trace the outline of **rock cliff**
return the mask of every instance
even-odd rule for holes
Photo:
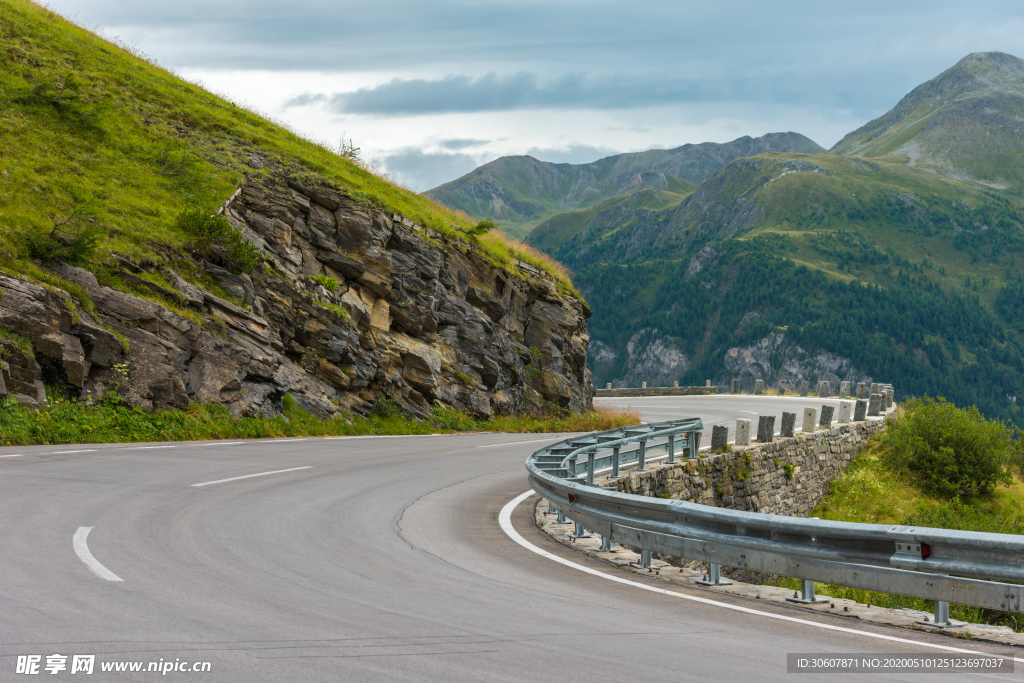
[[[193,402],[220,402],[237,415],[276,415],[288,393],[307,411],[326,418],[344,409],[364,414],[379,397],[393,398],[409,415],[426,416],[435,402],[482,416],[515,413],[553,405],[577,411],[591,407],[591,372],[586,362],[588,310],[583,302],[562,293],[542,271],[522,262],[500,266],[469,241],[459,241],[422,227],[401,216],[384,213],[332,187],[305,184],[279,174],[249,182],[227,202],[221,212],[261,253],[264,264],[251,275],[231,271],[215,257],[167,252],[165,262],[134,263],[114,257],[116,281],[130,284],[131,294],[103,285],[92,272],[62,264],[41,264],[79,287],[42,285],[12,276],[0,276],[0,328],[9,332],[3,346],[2,394],[31,405],[46,401],[43,384],[61,385],[87,399],[114,391],[146,411],[182,408]],[[219,287],[206,286],[188,272],[207,274]]]

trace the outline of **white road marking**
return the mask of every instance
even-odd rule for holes
[[[299,467],[281,470],[264,472],[253,474],[239,476],[225,479],[193,484],[192,487],[200,487],[209,485],[234,481],[244,479],[269,475],[273,474],[290,472],[312,468],[309,466],[302,466],[304,467]]]
[[[94,452],[98,449],[83,449],[81,450],[74,450],[62,451],[47,453],[50,454],[64,454],[79,453]],[[46,453],[42,455],[47,455]]]
[[[210,442],[206,443],[195,444],[197,447],[208,446],[215,446],[238,445],[242,445],[246,442]]]
[[[307,439],[304,438],[280,438],[282,439],[264,440],[254,442],[260,444],[273,444],[285,442],[303,441]]]
[[[509,442],[494,444],[483,445],[477,446],[478,448],[493,447],[512,445],[531,443],[547,441],[558,440],[563,438],[562,434],[550,438],[529,440],[525,441]]]
[[[178,446],[170,445],[165,445],[161,446],[150,446],[132,447],[128,448],[129,450],[144,449],[162,449],[175,448]]]
[[[499,514],[499,523],[502,529],[510,538],[523,547],[541,556],[571,568],[608,580],[649,591],[743,613],[834,631],[894,642],[904,643],[933,649],[977,655],[1009,658],[1002,655],[992,655],[983,652],[919,641],[849,628],[759,610],[668,590],[633,581],[626,578],[605,573],[576,563],[553,554],[534,545],[522,537],[512,526],[511,515],[515,508],[527,498],[536,494],[530,489],[507,503]],[[1013,662],[1024,662],[1023,658],[1013,658]]]
[[[73,538],[73,547],[77,555],[90,570],[99,577],[109,581],[122,582],[123,580],[109,570],[96,560],[89,550],[87,543],[87,538],[90,532],[95,527],[79,527]]]
[[[367,439],[407,438],[419,438],[423,436],[457,436],[457,434],[429,434],[425,435],[373,435],[351,436],[319,437],[322,440],[344,440]]]
[[[11,454],[9,455],[0,455],[0,458],[9,458],[18,457],[22,457],[26,454]]]

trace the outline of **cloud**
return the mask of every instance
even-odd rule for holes
[[[586,164],[620,152],[610,148],[579,144],[556,148],[531,148],[524,153],[539,160],[554,163]]]
[[[438,142],[439,146],[445,149],[455,150],[459,150],[467,148],[486,144],[491,141],[486,140],[472,139],[448,139]]]
[[[373,161],[382,167],[391,176],[400,183],[417,192],[421,192],[431,189],[468,173],[480,165],[476,158],[467,154],[438,152],[434,153],[424,152],[417,148],[410,147],[383,155]]]
[[[620,109],[685,102],[728,99],[746,93],[746,97],[771,97],[772,91],[749,89],[741,82],[710,84],[700,81],[658,77],[632,78],[619,77],[590,78],[580,74],[571,74],[552,79],[543,79],[536,74],[522,72],[506,75],[492,73],[477,77],[461,74],[450,75],[437,79],[393,79],[375,87],[331,94],[307,93],[288,99],[285,108],[323,104],[336,114],[385,115],[399,116],[557,108]]]

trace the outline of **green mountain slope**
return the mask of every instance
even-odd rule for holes
[[[895,154],[907,155],[911,164],[956,178],[971,180],[991,187],[1020,193],[1024,186],[1024,61],[1000,52],[972,53],[937,77],[914,89],[889,112],[847,135],[832,149],[831,153],[874,157]]]
[[[998,188],[1020,170],[1013,144],[1023,78],[1016,58],[992,53],[972,56],[908,96],[894,112],[910,112],[934,104],[935,114],[918,126],[909,115],[889,115],[848,136],[829,154],[763,154],[731,162],[675,206],[567,213],[552,217],[531,241],[576,271],[575,280],[592,306],[590,359],[596,384],[611,382],[620,385],[715,382],[724,387],[732,379],[800,382],[878,379],[894,383],[900,395],[942,395],[961,404],[976,403],[987,415],[1024,422],[1016,397],[1024,394],[1024,203],[1015,187]],[[950,150],[946,157],[921,155],[920,150]],[[880,155],[870,158],[852,155],[860,150]],[[977,142],[986,135],[996,143]]]
[[[246,177],[267,176],[270,168],[286,168],[316,184],[318,178],[346,190],[354,198],[400,214],[448,235],[476,224],[427,198],[391,184],[348,159],[297,136],[285,128],[207,92],[26,0],[0,0],[0,225],[0,263],[17,271],[27,256],[26,240],[59,227],[66,232],[93,226],[100,228],[105,251],[138,260],[162,260],[162,254],[182,248],[187,236],[175,227],[176,217],[187,208],[215,211]],[[497,237],[485,237],[483,245],[496,259],[510,264],[512,256],[530,259]]]
[[[700,183],[734,159],[770,151],[816,153],[824,150],[804,136],[794,133],[774,133],[757,138],[743,137],[728,143],[706,143],[667,150],[655,150],[611,156],[589,164],[559,164],[543,162],[528,156],[503,157],[483,166],[460,178],[428,191],[425,195],[445,205],[478,218],[490,216],[502,221],[507,231],[516,237],[524,235],[545,219],[558,212],[588,208],[608,198],[623,194],[641,183],[659,189],[677,192],[679,179],[691,183]]]

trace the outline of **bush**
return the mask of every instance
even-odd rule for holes
[[[337,291],[340,285],[337,280],[331,277],[323,275],[311,276],[313,275],[307,277],[326,289],[331,292]]]
[[[397,402],[388,397],[379,397],[372,405],[370,411],[372,416],[378,417],[384,419],[392,419],[404,417],[403,411]]]
[[[63,230],[58,226],[46,233],[29,235],[26,240],[26,245],[31,257],[46,261],[58,261],[74,265],[79,265],[87,261],[105,236],[103,230],[94,226],[75,231]]]
[[[999,421],[985,419],[975,406],[963,410],[941,398],[937,400],[926,398],[909,400],[904,404],[905,410],[903,417],[891,421],[884,439],[889,448],[885,456],[887,465],[896,471],[907,474],[924,490],[934,495],[950,498],[961,496],[989,495],[997,485],[1013,483],[1007,468],[1014,459],[1016,430]]]
[[[260,250],[248,242],[241,233],[231,227],[224,215],[212,216],[200,209],[190,209],[179,215],[177,221],[177,227],[192,238],[191,248],[202,256],[213,259],[234,273],[252,273],[260,263],[261,257]]]

